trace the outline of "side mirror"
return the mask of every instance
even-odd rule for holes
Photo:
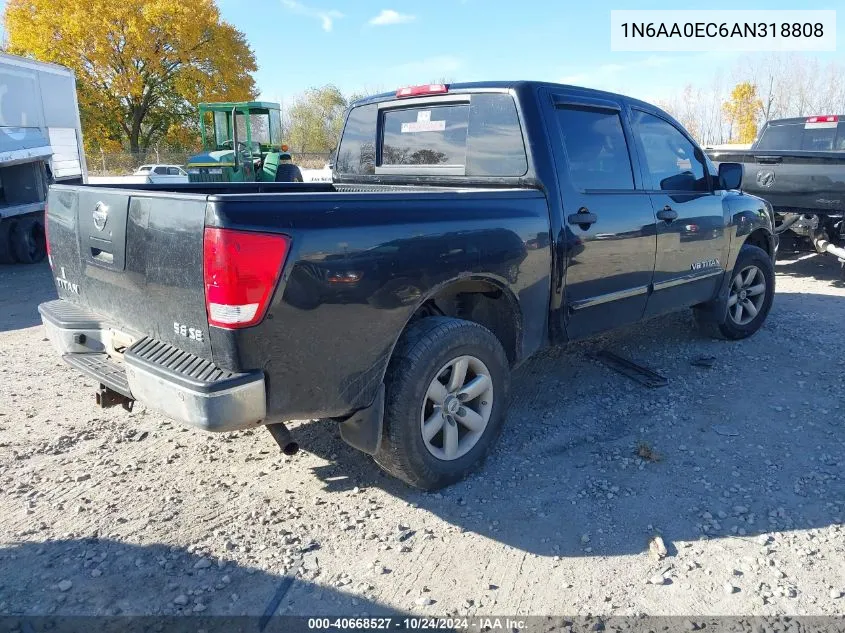
[[[240,167],[239,140],[236,117],[237,113],[237,108],[232,108],[232,138],[234,161],[234,170],[238,171]]]
[[[719,163],[718,170],[719,189],[724,190],[736,190],[740,189],[743,177],[743,167],[741,163]]]
[[[330,156],[329,158],[328,165],[329,169],[334,170],[336,166],[336,151],[332,151]]]

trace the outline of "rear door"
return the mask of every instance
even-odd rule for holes
[[[577,338],[641,319],[645,310],[655,262],[655,219],[649,194],[643,189],[622,102],[586,97],[576,92],[555,91],[550,94],[553,120],[550,137],[560,184],[567,246],[565,279],[566,321],[564,325],[570,338]]]
[[[632,126],[657,221],[657,252],[652,295],[648,302],[647,317],[711,299],[722,276],[728,243],[725,232],[726,219],[722,203],[722,192],[714,191],[714,182],[703,154],[688,136],[672,122],[653,113],[632,107],[631,114]]]

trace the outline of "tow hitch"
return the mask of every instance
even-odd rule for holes
[[[127,411],[131,412],[134,404],[134,399],[128,397],[101,384],[95,394],[96,402],[99,407],[104,408],[108,408],[120,405]]]

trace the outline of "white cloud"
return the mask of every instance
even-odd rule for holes
[[[403,14],[391,9],[383,9],[380,13],[369,20],[370,25],[378,26],[400,24],[411,22],[416,19],[416,15],[407,14]]]
[[[292,12],[301,15],[313,18],[320,20],[322,29],[327,32],[332,32],[334,21],[344,17],[343,13],[333,9],[326,10],[313,8],[306,6],[295,0],[281,0],[282,5]]]

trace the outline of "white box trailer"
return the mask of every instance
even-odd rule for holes
[[[44,235],[43,214],[49,185],[54,182],[85,183],[87,176],[74,72],[64,67],[0,53],[0,264],[37,262],[44,258],[46,251]]]

